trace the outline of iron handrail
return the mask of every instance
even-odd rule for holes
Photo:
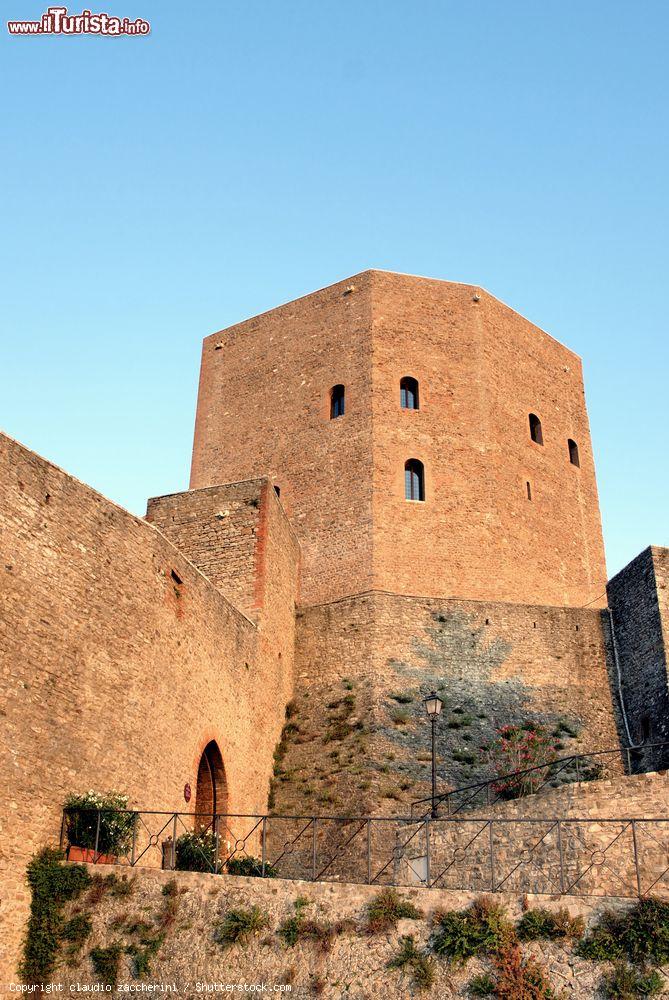
[[[501,799],[503,795],[498,795],[491,801],[489,792],[497,785],[507,782],[521,782],[524,776],[537,772],[552,771],[534,792],[539,791],[552,778],[570,763],[577,762],[577,783],[580,779],[578,775],[580,761],[602,756],[627,755],[627,771],[632,774],[631,763],[631,754],[644,752],[654,748],[669,747],[669,741],[643,744],[633,747],[620,747],[606,750],[570,755],[527,768],[500,775],[441,793],[434,799],[436,809],[446,801],[449,816],[462,810],[468,803],[474,799],[479,791],[486,791],[486,806],[490,806]],[[415,817],[414,811],[417,807],[429,804],[431,810],[433,799],[430,796],[411,801],[411,815]],[[471,794],[451,812],[450,804],[451,798],[471,791]],[[559,765],[557,772],[553,770]]]
[[[186,813],[72,806],[64,809],[60,846],[70,845],[68,817],[77,812],[98,815],[85,828],[89,836],[95,830],[95,849],[87,848],[87,857],[68,859],[129,868],[152,865],[147,852],[158,852],[158,865],[169,870],[197,870],[218,876],[231,873],[230,861],[244,858],[257,862],[252,876],[375,885],[416,886],[498,892],[520,880],[523,891],[538,893],[569,892],[586,896],[611,894],[611,880],[615,881],[616,895],[636,897],[646,895],[669,876],[667,856],[668,817],[533,817],[449,816],[416,818],[411,816],[322,816],[300,817],[285,815]],[[132,816],[132,849],[128,844],[115,855],[100,852],[104,814]],[[177,830],[198,834],[204,832],[195,817],[205,817],[215,845],[179,865]],[[299,823],[303,828],[284,842],[283,821]],[[333,822],[343,824],[341,829],[327,827]],[[262,863],[254,854],[262,847]],[[326,835],[319,844],[316,831]],[[136,844],[135,831],[140,833],[141,843]],[[374,829],[382,838],[372,840]],[[419,859],[423,868],[413,867]]]

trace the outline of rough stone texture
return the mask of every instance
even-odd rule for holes
[[[609,605],[615,631],[617,657],[622,683],[622,697],[629,723],[629,731],[621,724],[621,739],[625,745],[647,742],[658,743],[669,740],[669,694],[667,672],[667,651],[669,644],[669,549],[652,546],[646,549],[611,580],[607,587]],[[669,760],[668,748],[655,748],[634,756],[639,769],[665,766]],[[621,696],[614,683],[614,694],[619,704]]]
[[[533,720],[553,732],[566,725],[557,742],[561,756],[617,746],[616,726],[607,677],[607,621],[599,610],[433,600],[372,593],[298,611],[295,708],[286,756],[276,786],[276,809],[285,812],[321,808],[377,813],[406,813],[411,800],[430,794],[430,731],[421,699],[436,688],[446,704],[438,726],[438,771],[440,792],[491,776],[487,756],[480,750],[505,723]],[[613,774],[620,770],[618,758],[602,762]]]
[[[421,918],[401,920],[393,931],[369,936],[364,933],[365,909],[379,889],[369,886],[314,884],[180,873],[177,877],[179,892],[176,917],[144,983],[175,983],[183,994],[198,994],[198,984],[291,984],[291,995],[301,997],[320,995],[334,1000],[343,996],[358,1000],[389,995],[439,997],[466,997],[466,985],[475,974],[491,969],[485,960],[471,959],[464,968],[452,967],[434,956],[435,983],[427,993],[417,993],[407,972],[387,968],[388,962],[399,952],[401,935],[413,935],[418,948],[426,951],[435,911],[466,908],[477,898],[475,894],[440,890],[403,890],[401,894],[422,912]],[[124,945],[136,942],[137,936],[126,929],[135,918],[154,924],[166,902],[160,891],[170,877],[166,872],[139,871],[131,896],[120,901],[107,894],[99,904],[82,904],[93,920],[93,934],[72,964],[61,963],[54,980],[69,985],[96,983],[89,956],[92,947],[108,947],[114,940]],[[608,966],[575,957],[571,945],[538,941],[524,946],[524,952],[540,960],[554,987],[575,1000],[592,1000]],[[616,897],[597,899],[531,896],[523,901],[518,894],[501,893],[496,896],[514,922],[520,917],[523,907],[567,908],[572,917],[582,916],[587,927],[596,922],[604,910],[624,911],[633,903]],[[333,941],[331,951],[320,951],[312,941],[301,941],[293,947],[284,946],[276,932],[281,922],[294,915],[296,899],[305,900],[307,916],[322,922],[352,921]],[[215,928],[231,908],[247,908],[258,905],[269,925],[245,943],[224,949],[214,940]],[[131,958],[122,956],[120,984],[140,983],[133,975]]]
[[[375,271],[368,271],[204,339],[191,485],[197,488],[264,473],[277,483],[303,548],[303,600],[309,604],[375,588],[411,594],[552,605],[603,605],[606,578],[596,484],[579,357],[480,288]],[[425,464],[426,503],[407,503],[404,498],[404,462],[413,457]],[[400,408],[399,380],[410,374],[420,383],[420,410]],[[330,421],[327,394],[338,382],[346,385],[346,414]],[[544,446],[530,440],[528,418],[530,411],[542,418]],[[567,438],[578,441],[581,468],[569,463]],[[533,499],[527,500],[526,481],[531,482]]]
[[[260,521],[265,521],[262,551],[247,567],[257,594],[258,627],[242,614],[155,528],[118,507],[4,435],[0,439],[2,555],[0,709],[2,716],[1,768],[7,793],[0,821],[0,890],[2,894],[2,971],[12,966],[28,902],[23,873],[28,857],[59,829],[61,804],[68,793],[113,788],[126,792],[140,809],[193,809],[184,802],[183,785],[189,781],[195,795],[201,751],[214,738],[222,751],[227,787],[227,808],[233,812],[265,811],[273,751],[292,689],[294,604],[297,581],[297,547],[273,491],[260,481],[248,488],[257,500]]]

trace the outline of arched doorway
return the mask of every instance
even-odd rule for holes
[[[214,816],[227,813],[227,787],[222,756],[216,741],[210,741],[203,750],[200,760],[198,770],[195,802],[196,822],[196,829],[201,830],[213,827]]]

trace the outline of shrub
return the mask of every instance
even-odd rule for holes
[[[502,780],[495,782],[493,786],[495,792],[505,798],[511,799],[531,794],[536,791],[548,774],[549,766],[555,758],[555,748],[551,738],[542,727],[533,723],[527,722],[521,725],[507,725],[497,731],[497,736],[485,749],[492,769]],[[539,767],[536,771],[517,777],[502,777],[516,771],[529,769]],[[540,768],[541,764],[546,764],[546,769]]]
[[[603,985],[605,995],[613,1000],[637,1000],[635,998],[655,996],[662,992],[663,986],[663,977],[656,971],[640,970],[625,962],[617,962],[609,976],[604,976]]]
[[[305,939],[313,941],[321,952],[326,952],[330,950],[334,937],[354,927],[353,921],[345,920],[334,923],[322,922],[307,917],[304,912],[309,903],[304,897],[298,897],[295,902],[295,914],[281,922],[277,933],[287,947],[293,947],[301,940]]]
[[[106,888],[110,895],[116,898],[127,898],[133,893],[136,876],[130,879],[127,875],[119,876],[112,872],[105,878]]]
[[[567,910],[563,908],[553,912],[543,908],[536,908],[525,912],[521,918],[516,928],[518,936],[521,941],[527,941],[544,938],[553,939],[580,937],[584,931],[584,923],[581,917],[572,918]]]
[[[549,983],[542,967],[533,958],[523,958],[519,944],[515,942],[506,945],[494,955],[493,962],[497,975],[495,986],[495,996],[500,1000],[553,1000],[556,996]]]
[[[412,972],[414,983],[419,990],[428,989],[434,984],[435,975],[432,961],[417,949],[413,936],[404,936],[400,939],[401,949],[387,964],[388,968],[408,969]]]
[[[366,929],[369,934],[382,933],[395,928],[399,919],[420,919],[424,914],[411,903],[403,899],[395,889],[387,888],[378,893],[368,904],[366,914]]]
[[[258,934],[262,930],[269,926],[269,917],[255,905],[248,909],[230,909],[226,914],[223,920],[215,926],[214,935],[214,940],[224,948],[237,944],[243,945],[253,936]]]
[[[472,978],[468,985],[468,991],[471,996],[482,997],[487,997],[495,994],[496,985],[495,981],[488,973],[482,973]]]
[[[181,870],[205,872],[214,872],[216,868],[216,836],[208,830],[200,833],[193,833],[189,832],[182,835],[175,842],[175,866],[177,870]]]
[[[262,860],[251,856],[236,858],[232,858],[227,862],[226,869],[228,874],[244,876],[263,877]],[[265,866],[264,878],[273,878],[278,877],[278,872],[276,868],[266,861]]]
[[[626,913],[617,914],[610,911],[604,914],[599,923],[577,947],[577,952],[582,957],[594,960],[609,960],[614,961],[624,958],[635,964],[642,965],[649,963],[659,966],[669,963],[669,904],[651,897],[640,901]]]
[[[50,980],[60,945],[60,938],[63,927],[62,909],[65,903],[78,897],[91,883],[91,877],[84,865],[64,864],[62,851],[46,848],[33,857],[27,868],[27,879],[31,892],[30,916],[23,948],[23,955],[19,971],[22,979],[28,984],[37,984]]]
[[[90,952],[90,956],[95,974],[98,976],[100,982],[111,987],[114,991],[118,983],[121,956],[124,950],[120,943],[116,942],[107,948],[95,948]]]
[[[390,713],[390,718],[395,725],[407,725],[410,719],[410,715],[408,711],[399,707],[391,710]]]
[[[62,926],[60,933],[61,939],[67,941],[75,949],[79,948],[90,935],[92,931],[92,923],[89,917],[85,914],[81,913],[74,916]]]
[[[121,855],[129,850],[137,814],[127,811],[128,797],[117,792],[98,793],[92,790],[82,795],[70,795],[65,801],[67,838],[70,844],[86,849],[95,849],[97,835],[97,851],[102,854]]]
[[[470,957],[496,952],[513,938],[513,928],[507,917],[504,907],[484,897],[476,902],[466,911],[446,911],[436,915],[436,927],[431,938],[431,947],[439,955],[446,958],[454,964],[464,964]]]

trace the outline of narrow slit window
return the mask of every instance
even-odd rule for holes
[[[405,500],[424,501],[425,497],[424,482],[424,467],[422,463],[415,459],[410,459],[405,464]]]
[[[579,451],[577,443],[572,439],[568,439],[568,447],[570,463],[576,467],[580,467],[580,462]]]
[[[529,416],[529,425],[531,440],[540,445],[543,445],[543,438],[541,421],[536,414],[530,413]]]
[[[400,400],[402,409],[419,410],[419,388],[418,381],[412,377],[407,376],[401,379],[400,384]]]
[[[331,391],[330,404],[330,418],[335,419],[344,415],[345,409],[345,389],[344,385],[340,384],[334,386]]]
[[[281,489],[279,485],[274,485],[274,490],[277,497],[280,497],[281,493]]]
[[[532,499],[532,492],[531,483],[528,481],[526,481],[526,486],[527,498],[530,502]]]

